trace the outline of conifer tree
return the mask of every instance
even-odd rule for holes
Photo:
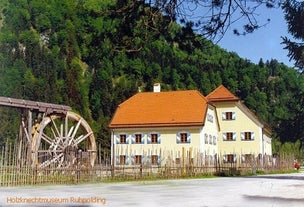
[[[283,4],[283,8],[285,13],[285,18],[287,22],[288,26],[288,30],[291,35],[292,35],[294,40],[292,40],[286,37],[283,37],[283,43],[288,51],[288,55],[290,59],[295,61],[295,66],[299,68],[303,73],[304,69],[304,41],[303,43],[304,37],[304,2],[292,0],[288,0]]]

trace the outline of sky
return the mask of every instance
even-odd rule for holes
[[[288,66],[293,67],[294,62],[289,60],[288,54],[287,50],[283,49],[284,45],[281,44],[282,40],[281,36],[292,37],[288,33],[286,21],[285,22],[283,10],[279,9],[271,9],[263,8],[265,9],[260,9],[259,13],[261,18],[265,22],[269,18],[271,19],[270,23],[254,32],[245,36],[237,36],[233,34],[234,25],[232,25],[231,29],[225,34],[224,38],[220,40],[217,44],[222,48],[230,52],[235,52],[241,57],[249,60],[253,63],[258,63],[261,57],[265,63],[267,59],[268,60],[275,59],[283,63]]]

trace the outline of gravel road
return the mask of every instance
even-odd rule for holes
[[[94,207],[101,206],[109,207],[138,206],[152,207],[156,206],[189,207],[260,207],[293,207],[304,206],[304,173],[297,173],[293,174],[246,177],[235,177],[196,179],[167,180],[112,183],[104,183],[80,185],[58,186],[9,187],[0,187],[0,206],[6,207],[9,206],[15,207],[20,206],[32,206],[43,207],[47,206],[56,207],[72,207],[76,206],[83,207]]]

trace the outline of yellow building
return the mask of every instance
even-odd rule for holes
[[[238,157],[245,156],[249,154],[271,154],[271,147],[270,130],[264,131],[265,126],[239,101],[239,99],[229,92],[225,87],[221,86],[206,97],[196,90],[182,91],[160,92],[159,84],[153,92],[142,92],[136,94],[118,106],[109,126],[111,130],[111,147],[112,164],[117,165],[168,165],[191,164],[199,166],[207,164],[213,164],[220,154],[224,160],[228,162],[236,162]],[[233,97],[233,100],[217,100],[217,96],[227,94]],[[227,116],[232,115],[231,121],[224,121],[223,116],[224,112]]]
[[[263,157],[272,155],[271,140],[271,131],[269,127],[254,114],[234,95],[226,88],[222,84],[207,96],[208,102],[216,107],[217,112],[219,119],[220,130],[219,133],[218,148],[219,155],[223,158],[224,162],[236,162],[240,163],[244,162],[248,162],[254,158],[258,158],[262,159]]]

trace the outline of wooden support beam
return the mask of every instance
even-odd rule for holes
[[[28,100],[18,99],[6,97],[1,97],[0,95],[0,106],[5,106],[10,107],[27,109],[45,113],[66,113],[67,111],[71,111],[71,107],[66,105],[52,104],[53,103],[37,102]]]

